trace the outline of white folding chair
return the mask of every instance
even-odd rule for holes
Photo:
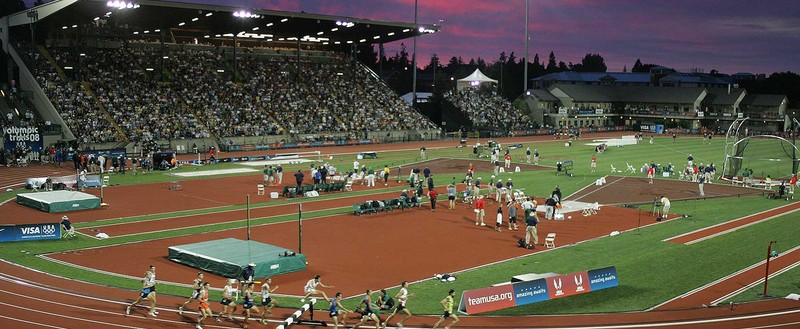
[[[349,180],[345,183],[344,190],[347,191],[352,191],[353,180]]]
[[[61,225],[62,231],[62,238],[76,238],[74,226],[70,226],[70,227],[68,230],[63,224]]]
[[[555,243],[556,233],[548,233],[548,234],[545,239],[545,247],[548,248],[555,248]]]
[[[611,173],[617,173],[619,172],[615,167],[614,165],[610,165],[611,167]]]
[[[265,195],[265,185],[263,184],[258,184],[257,189],[257,194],[260,195]]]
[[[109,186],[110,180],[110,176],[106,175],[102,177],[102,186],[106,187]]]
[[[626,163],[627,167],[626,171],[630,172],[631,173],[636,173],[636,169],[631,165],[632,164]]]

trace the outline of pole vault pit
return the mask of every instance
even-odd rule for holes
[[[244,268],[251,263],[255,264],[255,277],[268,277],[286,273],[304,270],[307,266],[306,255],[297,254],[290,249],[251,240],[243,240],[232,238],[222,239],[168,247],[169,252],[168,258],[172,261],[192,267],[227,278],[238,278]]]

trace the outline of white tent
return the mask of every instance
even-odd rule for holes
[[[477,68],[473,73],[466,77],[458,80],[457,85],[457,89],[459,90],[473,86],[477,86],[481,85],[485,83],[497,83],[497,80],[492,79],[488,77],[484,74]]]

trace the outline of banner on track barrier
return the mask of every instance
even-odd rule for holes
[[[49,223],[45,224],[35,224],[13,225],[0,225],[0,242],[21,241],[56,239],[61,239],[61,228],[59,223]]]
[[[459,312],[470,314],[481,313],[518,306],[605,289],[618,286],[619,284],[615,266],[554,276],[535,280],[519,282],[499,286],[463,291],[459,305]]]

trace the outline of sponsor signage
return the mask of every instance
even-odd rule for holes
[[[6,225],[0,226],[0,242],[17,241],[44,240],[49,239],[61,239],[61,229],[59,223],[48,223],[46,224],[36,224],[14,225]]]
[[[615,267],[611,266],[606,268],[590,270],[561,275],[530,281],[517,282],[510,284],[487,288],[463,291],[458,311],[468,314],[474,314],[481,313],[569,296],[615,287],[619,285]]]
[[[514,298],[514,293],[512,285],[510,284],[500,286],[467,291],[462,294],[462,303],[466,303],[466,309],[468,314],[481,313],[506,308],[512,307],[517,305]]]
[[[18,126],[10,126],[12,127],[7,127],[3,130],[4,140],[4,148],[7,150],[15,150],[19,148],[30,150],[36,158],[34,159],[38,159],[38,155],[44,147],[43,132],[42,127],[36,126],[26,126],[22,127]]]

